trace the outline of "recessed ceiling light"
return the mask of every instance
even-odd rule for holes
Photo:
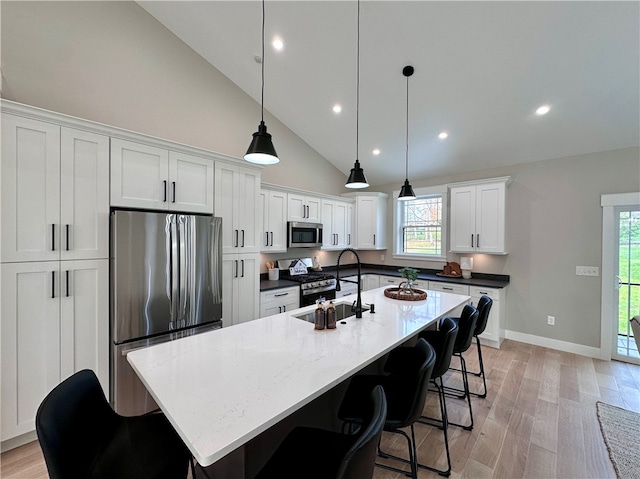
[[[340,113],[342,109],[341,105],[339,104],[335,104],[333,107],[333,111],[336,113]]]
[[[437,136],[441,139],[446,139],[448,137],[448,133],[444,131],[442,132]]]
[[[275,37],[272,42],[272,45],[276,51],[282,51],[284,46],[283,42],[279,37]]]
[[[378,155],[380,154],[380,150],[376,148],[377,149],[375,149],[372,151],[373,155]]]
[[[543,105],[536,109],[536,114],[540,116],[547,114],[550,110],[550,106],[546,105]]]

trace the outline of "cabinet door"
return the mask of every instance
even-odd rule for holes
[[[253,254],[245,255],[238,255],[237,302],[238,300],[234,322],[236,324],[257,319],[259,314],[259,255]]]
[[[272,252],[286,252],[287,248],[287,235],[286,231],[287,223],[287,193],[276,191],[269,191],[268,198],[267,214],[268,220],[268,227],[263,228],[269,235],[268,239],[269,243],[268,250]]]
[[[399,277],[385,276],[379,276],[380,286],[394,285],[398,285],[405,280],[402,279],[404,278]]]
[[[323,235],[323,242],[322,249],[330,250],[337,248],[337,243],[335,235],[334,226],[335,202],[328,200],[322,200],[322,213]]]
[[[353,222],[354,218],[353,214],[354,210],[354,204],[347,204],[346,214],[347,216],[345,220],[346,228],[345,232],[346,236],[346,247],[351,247],[354,245],[353,240]]]
[[[306,197],[301,195],[291,194],[291,192],[288,196],[288,221],[308,221],[307,216],[307,210]]]
[[[505,248],[505,184],[503,183],[477,185],[476,197],[476,249],[479,252],[490,253],[506,253]]]
[[[85,259],[108,258],[109,252],[109,137],[63,127],[61,131],[60,228],[61,247],[60,258],[64,260],[71,259]]]
[[[168,151],[163,149],[118,139],[111,139],[111,205],[127,207],[155,209],[167,209],[169,197]]]
[[[213,214],[214,210],[214,168],[213,161],[185,154],[171,151],[169,155],[169,195],[170,201],[169,206],[171,210],[194,213]]]
[[[334,203],[333,222],[333,232],[336,236],[335,248],[342,249],[348,246],[347,229],[347,217],[348,215],[347,210],[350,205],[338,201]]]
[[[475,251],[475,236],[476,230],[475,226],[476,218],[475,219],[476,189],[474,186],[451,188],[451,205],[450,209],[451,213],[450,226],[450,250],[456,252],[471,252]]]
[[[312,197],[306,197],[307,213],[307,217],[305,221],[315,223],[321,223],[321,205],[322,201],[320,198]]]
[[[234,321],[234,315],[236,314],[237,306],[237,283],[236,274],[238,263],[237,255],[224,255],[222,262],[222,315],[223,327],[227,327],[236,324]]]
[[[238,185],[238,195],[232,199],[238,204],[238,216],[236,224],[238,225],[239,233],[239,247],[238,252],[243,253],[257,253],[260,251],[263,227],[261,214],[259,205],[260,183],[260,174],[258,171],[244,168],[239,168],[237,177]]]
[[[366,274],[365,276],[364,274],[362,279],[364,284],[363,289],[363,290],[367,291],[368,290],[375,289],[381,286],[380,277],[379,275],[375,274]]]
[[[1,165],[2,203],[1,208],[3,225],[2,229],[1,262],[57,260],[59,258],[60,250],[59,232],[60,214],[60,127],[44,122],[2,114],[2,152]]]
[[[60,309],[61,325],[60,338],[61,356],[60,363],[62,380],[83,369],[90,369],[95,372],[108,398],[109,394],[109,320],[108,316],[109,306],[109,259],[102,260],[76,261],[60,262]]]
[[[1,265],[2,295],[1,315],[2,338],[2,379],[1,384],[2,412],[1,416],[2,432],[1,437],[2,441],[35,430],[35,416],[38,406],[44,398],[60,381],[60,346],[59,287],[60,279],[58,270],[59,262],[10,263]]]
[[[376,201],[376,197],[358,197],[357,200],[356,223],[356,247],[362,249],[375,249],[375,241]]]
[[[222,163],[216,163],[215,168],[215,199],[214,203],[215,209],[215,216],[222,218],[222,254],[236,253],[239,243],[239,228],[237,224],[238,206],[239,200],[236,198],[238,194],[237,189],[237,166]]]

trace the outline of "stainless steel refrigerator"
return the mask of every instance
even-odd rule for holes
[[[221,263],[221,218],[209,216],[116,210],[111,215],[111,314],[110,328],[111,348],[110,378],[111,402],[116,412],[125,415],[139,415],[153,410],[158,407],[126,360],[127,352],[136,349],[221,327],[222,308]]]

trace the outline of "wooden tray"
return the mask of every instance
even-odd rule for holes
[[[423,300],[427,298],[427,294],[424,290],[414,289],[412,293],[408,293],[406,289],[402,289],[395,287],[384,289],[384,295],[389,298],[394,299],[409,301],[418,301]]]
[[[462,278],[462,275],[449,275],[439,272],[438,272],[434,274],[439,277],[456,278]]]

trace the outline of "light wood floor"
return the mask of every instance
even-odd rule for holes
[[[612,361],[608,362],[506,340],[501,349],[483,348],[488,379],[489,393],[486,399],[473,398],[475,426],[471,432],[454,427],[449,428],[453,470],[451,478],[616,478],[602,437],[596,415],[595,402],[601,401],[640,413],[640,366]],[[48,478],[39,445],[35,442],[2,454],[0,474],[1,478]],[[416,425],[419,461],[426,464],[444,467],[444,448],[441,430],[428,426]],[[466,403],[450,398],[447,402],[451,421],[468,421]],[[383,449],[393,453],[406,454],[406,445],[400,437],[384,433]],[[400,479],[403,475],[376,468],[374,479]],[[431,394],[425,412],[431,415],[437,415],[437,397]],[[477,366],[475,347],[465,354],[470,370]],[[433,473],[421,469],[419,478],[440,477]],[[455,384],[459,373],[455,373],[446,382]]]

